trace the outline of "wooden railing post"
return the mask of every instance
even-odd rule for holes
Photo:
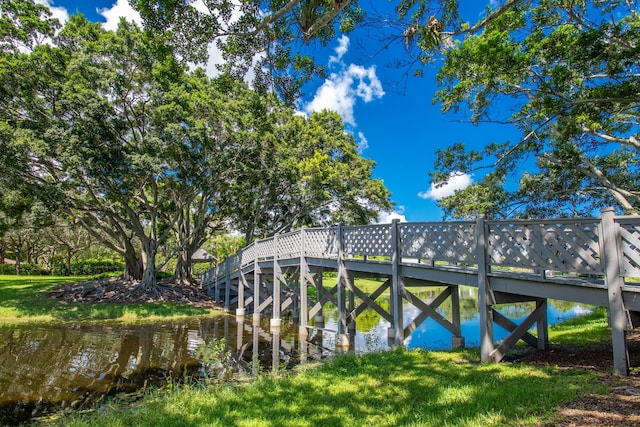
[[[300,269],[299,280],[300,292],[299,319],[300,323],[299,334],[306,337],[308,334],[307,326],[308,318],[307,289],[307,276],[309,271],[306,259],[306,233],[304,228],[301,228],[300,233]]]
[[[619,235],[615,221],[615,212],[613,208],[606,208],[601,211],[602,236],[601,259],[605,273],[605,281],[608,295],[609,325],[611,329],[615,375],[625,376],[629,374],[629,359],[626,342],[626,335],[628,323],[624,304],[622,291],[624,286],[624,279],[621,272],[621,263],[618,245]]]
[[[491,361],[491,354],[494,350],[493,333],[493,316],[489,283],[487,275],[488,271],[488,249],[486,235],[485,221],[484,216],[478,216],[476,223],[477,260],[478,286],[478,304],[480,328],[481,358],[482,363]]]
[[[214,293],[214,296],[215,304],[219,304],[220,300],[220,289],[218,277],[219,275],[219,264],[216,264],[215,269]]]
[[[400,239],[398,227],[399,223],[399,219],[394,219],[391,224],[391,265],[392,271],[391,302],[390,307],[393,320],[392,331],[394,348],[403,345],[404,341],[404,331],[402,305],[403,300],[402,289],[402,283],[400,277],[399,267],[400,263]]]
[[[254,308],[253,310],[252,323],[254,326],[260,324],[260,282],[261,278],[259,266],[258,262],[258,258],[256,254],[253,262],[254,263],[253,272],[253,289],[254,287],[253,294],[254,292],[253,301]],[[256,253],[257,254],[257,243],[256,245]]]
[[[230,279],[231,265],[230,260],[231,262],[231,255],[225,259],[226,278],[225,276],[224,309],[225,313],[230,311],[230,292],[231,286]]]
[[[338,256],[337,260],[338,268],[338,283],[337,298],[338,308],[337,337],[336,346],[344,348],[348,348],[349,344],[349,339],[347,334],[346,313],[346,287],[347,273],[344,266],[344,244],[342,224],[339,224],[337,228],[338,240]]]
[[[278,235],[275,233],[273,240],[274,249],[273,258],[273,280],[272,311],[272,317],[270,321],[270,328],[279,328],[281,325],[281,300],[281,290],[280,286],[281,270],[278,258]]]
[[[245,286],[247,286],[247,281],[242,270],[243,248],[238,253],[239,262],[238,279],[238,301],[236,311],[236,315],[239,319],[240,317],[244,318],[245,314],[245,307],[244,309],[245,301],[244,294],[245,290]]]

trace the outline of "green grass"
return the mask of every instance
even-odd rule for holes
[[[332,362],[301,369],[296,373],[278,377],[264,376],[249,384],[231,384],[206,387],[191,385],[159,390],[148,394],[140,406],[115,409],[102,414],[74,415],[58,420],[59,425],[81,426],[329,426],[532,426],[552,422],[554,408],[589,392],[604,393],[604,387],[597,381],[595,372],[571,371],[554,368],[537,368],[521,364],[480,364],[477,350],[439,352],[395,350],[395,351],[357,356],[350,354],[339,357]]]
[[[56,323],[87,321],[106,321],[131,322],[154,321],[193,316],[204,316],[218,313],[213,310],[172,303],[109,304],[103,303],[66,303],[49,299],[46,294],[50,290],[63,283],[87,280],[87,277],[24,276],[0,276],[0,326],[30,323]]]
[[[611,331],[607,322],[607,312],[605,307],[594,307],[591,313],[569,319],[561,323],[555,324],[549,327],[549,341],[552,343],[561,343],[565,345],[570,345],[584,347],[611,341]]]

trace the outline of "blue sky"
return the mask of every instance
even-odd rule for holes
[[[376,43],[365,31],[357,30],[332,41],[326,48],[314,46],[312,52],[319,62],[325,65],[330,75],[326,80],[316,80],[305,87],[305,95],[298,101],[297,108],[307,113],[325,108],[335,110],[343,116],[348,131],[352,132],[362,149],[362,155],[376,161],[374,176],[382,179],[391,192],[396,207],[394,215],[409,221],[441,221],[443,212],[437,207],[436,200],[445,191],[460,187],[476,180],[479,176],[458,176],[451,186],[435,190],[431,184],[428,173],[432,169],[436,150],[458,142],[464,142],[470,146],[479,147],[491,142],[518,139],[518,134],[509,126],[485,124],[474,126],[467,122],[464,113],[444,115],[432,101],[436,88],[435,82],[436,66],[427,67],[423,78],[411,77],[402,83],[402,70],[391,66],[396,59],[406,58],[407,52],[400,43],[374,56],[369,54],[376,49]],[[102,22],[106,29],[115,29],[120,16],[135,20],[137,14],[130,7],[127,0],[36,0],[51,7],[54,15],[64,22],[70,14],[80,11],[90,20]],[[486,2],[461,0],[463,18],[473,21],[479,17]],[[377,0],[376,6],[385,8],[398,2]],[[217,52],[211,49],[213,60],[207,69],[212,70]],[[361,0],[361,4],[365,9],[370,0]],[[389,217],[384,213],[380,220],[385,221]]]

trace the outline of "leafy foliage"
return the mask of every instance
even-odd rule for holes
[[[252,83],[255,89],[264,92],[276,90],[287,103],[292,103],[298,95],[303,84],[316,75],[324,75],[324,70],[314,62],[313,57],[301,53],[301,47],[313,40],[325,45],[335,36],[337,30],[347,33],[363,20],[363,13],[356,0],[288,0],[235,2],[230,0],[208,0],[198,4],[188,0],[137,0],[131,2],[141,14],[146,29],[165,34],[182,57],[186,60],[202,63],[206,61],[208,45],[214,42],[222,51],[226,63],[218,67],[240,81],[250,72],[254,75]]]
[[[446,112],[469,108],[474,123],[493,121],[513,123],[522,133],[522,140],[494,144],[477,153],[458,144],[440,152],[432,178],[439,182],[454,172],[471,172],[481,167],[492,168],[485,181],[478,184],[490,192],[496,182],[508,183],[519,182],[519,186],[497,191],[486,212],[494,216],[496,209],[503,216],[590,215],[595,209],[614,204],[622,212],[636,212],[640,198],[638,143],[640,92],[640,18],[633,2],[616,2],[542,0],[538,1],[509,1],[475,25],[476,31],[462,31],[466,35],[445,53],[445,61],[437,76],[442,88],[435,96]],[[444,202],[449,212],[463,212],[465,205],[478,195],[474,189]],[[494,107],[507,104],[508,109]]]

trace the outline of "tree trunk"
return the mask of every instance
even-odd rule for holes
[[[125,251],[124,255],[125,263],[125,269],[124,276],[125,280],[135,280],[137,281],[142,280],[143,272],[143,266],[141,258],[139,257],[135,248],[133,244],[130,239],[124,239],[124,245]]]
[[[175,271],[174,275],[177,281],[182,285],[186,283],[191,283],[192,279],[191,252],[187,249],[179,252],[177,256],[177,262]]]
[[[151,240],[143,242],[143,255],[142,253],[144,267],[140,289],[144,292],[156,297],[160,296],[160,293],[157,287],[155,259],[157,250],[155,241]]]
[[[65,276],[70,276],[71,274],[71,267],[72,253],[69,247],[67,247],[66,250],[65,269]]]

